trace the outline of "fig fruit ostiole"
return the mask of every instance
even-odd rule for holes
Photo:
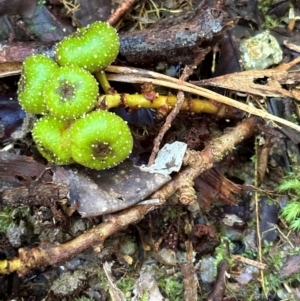
[[[78,163],[87,167],[100,170],[110,168],[118,164],[128,157],[132,149],[133,143],[133,139],[129,128],[126,122],[122,118],[111,112],[99,110],[91,112],[84,117],[74,122],[71,135],[72,142],[71,149],[73,159]]]
[[[67,67],[61,67],[56,70],[51,77],[44,88],[44,92],[43,94],[46,100],[47,107],[50,114],[58,118],[65,120],[77,119],[94,108],[98,93],[98,84],[95,78],[87,71],[76,66],[69,66]]]

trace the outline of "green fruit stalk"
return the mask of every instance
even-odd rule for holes
[[[89,113],[85,117],[75,121],[72,127],[72,143],[71,150],[73,159],[78,163],[87,167],[100,170],[110,168],[118,164],[128,157],[132,149],[133,141],[130,130],[126,122],[116,114],[106,111],[99,110]]]
[[[87,70],[92,73],[105,69],[109,65],[114,61],[119,51],[119,38],[115,29],[107,23],[99,21],[97,21],[83,28],[78,29],[75,33],[65,38],[57,44],[55,54],[56,60],[60,66],[65,66],[76,65]]]

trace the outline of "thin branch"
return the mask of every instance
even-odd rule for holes
[[[148,165],[149,165],[153,164],[156,156],[159,150],[159,147],[164,136],[171,126],[173,121],[176,117],[180,111],[181,108],[185,100],[185,96],[182,90],[177,93],[177,101],[172,110],[167,117],[164,124],[161,128],[157,136],[154,140],[154,143],[152,151],[150,156]],[[182,82],[186,81],[193,72],[192,68],[190,67],[186,66],[183,73],[180,78],[179,80]]]
[[[121,19],[124,15],[130,11],[133,6],[137,1],[138,0],[123,0],[119,6],[117,8],[109,17],[107,21],[110,25],[115,26]]]

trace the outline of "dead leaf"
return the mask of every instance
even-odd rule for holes
[[[300,83],[300,76],[299,72],[294,72],[288,71],[292,66],[300,62],[300,57],[290,63],[281,65],[274,69],[258,70],[253,70],[238,72],[200,81],[193,81],[192,83],[201,86],[208,86],[219,87],[241,92],[244,92],[265,97],[291,97],[300,100],[300,92],[296,89],[287,90],[282,87],[282,85],[288,85]],[[259,84],[258,80],[264,80],[265,84]]]

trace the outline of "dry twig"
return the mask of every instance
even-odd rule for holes
[[[157,136],[154,140],[154,144],[148,165],[149,165],[153,164],[156,156],[159,150],[159,147],[162,140],[165,134],[169,129],[171,126],[173,120],[175,119],[179,112],[185,100],[185,97],[183,91],[179,91],[177,95],[177,100],[176,104],[173,108],[172,110],[167,117],[163,126],[160,130]],[[179,79],[179,81],[183,82],[186,81],[193,72],[192,68],[188,66],[186,66],[184,70],[184,71]]]
[[[222,301],[226,286],[226,271],[227,273],[229,269],[229,265],[227,261],[225,260],[224,260],[219,263],[217,273],[217,279],[213,289],[209,295],[207,299],[209,301]]]
[[[126,13],[129,12],[129,11],[137,1],[138,0],[123,0],[121,4],[118,7],[110,16],[107,21],[110,25],[115,26]]]

